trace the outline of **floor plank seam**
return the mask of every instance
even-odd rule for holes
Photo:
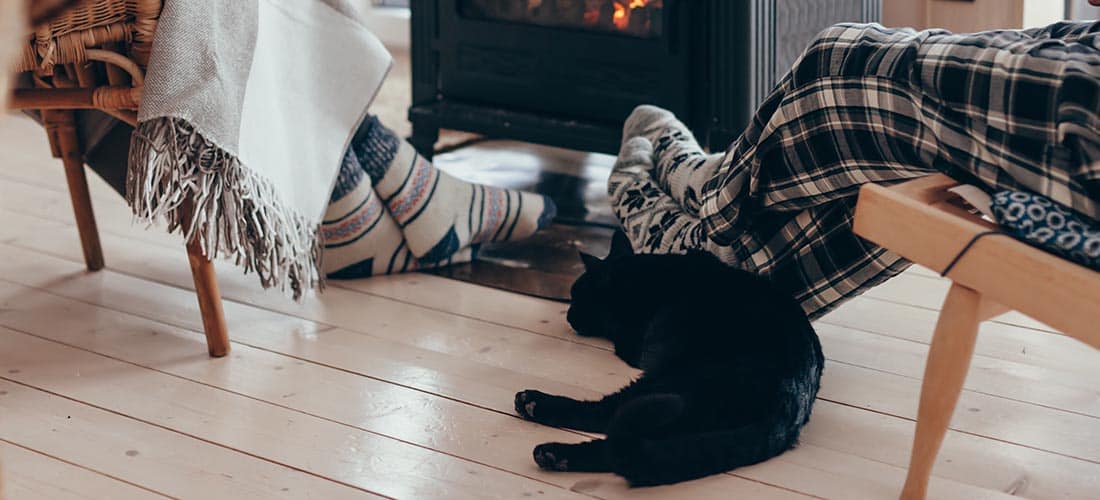
[[[0,381],[4,381],[66,400],[73,403],[91,408],[129,420],[170,432],[233,452],[317,478],[370,494],[386,498],[393,498],[365,488],[353,485],[306,470],[255,454],[233,448],[205,438],[132,416],[104,407],[86,402],[58,393],[0,375]]]
[[[174,499],[177,498],[154,490],[142,485],[89,467],[45,452],[34,449],[6,438],[0,437],[0,443],[4,443],[11,446],[16,447],[31,453],[52,459],[89,472],[142,490],[164,498]]]
[[[351,375],[365,378],[389,385],[400,387],[423,394],[444,399],[467,406],[523,420],[520,416],[513,413],[459,399],[443,394],[431,392],[417,387],[371,375],[338,366],[275,350],[262,346],[231,338],[231,344],[243,346],[295,360],[306,362],[311,364]],[[63,295],[52,290],[16,282],[6,278],[0,277],[0,281],[22,287],[32,289],[38,292],[122,315],[149,321],[168,328],[174,329],[205,338],[203,332],[191,327],[166,322],[162,319],[138,314],[113,307]],[[18,329],[4,326],[21,333],[56,342],[50,339]],[[331,326],[314,332],[319,334],[327,331],[340,330],[340,327]],[[85,351],[92,352],[78,346],[57,342],[57,343]],[[568,430],[578,435],[591,437],[592,435],[577,431]],[[354,333],[370,336],[366,332],[353,332]]]
[[[949,432],[954,432],[966,435],[980,439],[986,439],[1002,443],[1011,446],[1015,446],[1028,449],[1039,452],[1063,457],[1069,459],[1092,464],[1100,465],[1100,461],[1079,457],[1056,451],[1048,450],[1022,443],[1013,442],[997,437],[978,434],[971,431],[961,430],[954,427],[948,427]],[[865,411],[877,414],[882,416],[891,417],[915,423],[916,419],[893,414],[872,408],[860,406],[836,400],[823,398],[818,397],[818,401],[824,401],[853,409]]]
[[[814,322],[815,325],[819,323],[835,327],[874,335],[918,344],[928,346],[930,341],[917,340],[910,338],[870,329],[866,327],[854,326],[846,323],[829,320],[827,316]],[[1069,339],[1073,338],[1057,332],[1032,328],[1018,324],[995,321],[988,321],[1007,328],[1027,330],[1029,332],[1052,335]],[[868,299],[883,302],[889,302],[891,301],[869,297],[864,297]],[[918,307],[911,305],[894,303],[897,305],[908,307]],[[992,358],[991,356],[978,354],[981,356],[989,357],[993,359],[1002,359],[1000,358]],[[929,332],[929,340],[931,337],[932,329],[930,327]]]
[[[427,306],[410,301],[354,288],[329,282],[328,286],[350,292],[384,299],[420,308],[447,314],[497,326],[530,333],[536,335],[594,348],[608,352],[613,352],[613,348],[597,345],[581,340],[577,340],[537,331],[532,329],[477,317],[464,313],[450,311],[440,308]],[[436,276],[442,279],[451,279],[444,276]],[[451,280],[456,282],[467,283],[460,280]],[[471,286],[481,286],[472,283]],[[427,274],[417,272],[416,274]]]
[[[908,307],[939,313],[940,309],[929,307],[923,305],[900,301],[872,295],[864,293],[861,297],[869,300],[883,302],[901,306]],[[1039,333],[1051,335],[1065,336],[1063,333],[1052,330],[1038,328],[1017,323],[1007,322],[995,318],[987,321],[990,322],[1017,328],[1022,328]]]
[[[397,437],[343,422],[289,406],[179,375],[153,367],[50,338],[9,326],[4,324],[3,328],[45,341],[132,366],[148,370],[186,382],[196,384],[262,404],[280,408],[291,412],[328,422],[332,424],[388,439],[434,453],[449,456],[456,459],[534,481],[555,488],[566,489],[541,479],[529,476],[448,452],[436,449]],[[420,393],[434,396],[513,418],[525,422],[520,416],[466,403],[462,401],[444,397],[376,378],[350,372],[345,373],[372,379],[390,385],[397,385]],[[0,380],[5,380],[64,398],[84,405],[125,416],[121,413],[61,395],[48,390],[19,382],[0,375]],[[262,349],[258,349],[292,359],[300,359],[295,357]],[[251,453],[218,444],[220,446],[252,456]],[[159,424],[152,423],[133,417],[134,420],[161,427]],[[566,429],[561,429],[585,437],[585,434]],[[181,431],[174,432],[207,441]],[[324,365],[303,359],[301,360],[320,366]],[[278,464],[292,468],[296,468],[286,464]],[[347,484],[333,479],[342,484]]]
[[[398,386],[424,394],[437,397],[468,406],[519,419],[521,418],[512,413],[481,405],[393,381],[300,357],[239,341],[232,342],[270,353],[332,369],[352,375],[366,378],[390,385]],[[162,325],[183,330],[195,335],[202,335],[202,333],[193,329],[164,322],[158,319],[135,314],[110,307],[64,296],[52,291],[34,287],[28,287],[47,294],[82,303],[94,307],[110,310],[116,313],[139,318]],[[1018,443],[995,437],[982,435],[952,427],[954,431],[978,437],[1002,442],[1092,463],[1100,463],[1095,461],[1033,446],[1022,443]],[[914,421],[914,418],[885,411],[867,408],[833,399],[819,396],[819,400],[908,421]],[[918,379],[906,375],[828,358],[832,362],[902,377],[913,380]],[[966,391],[1051,409],[1057,411],[1077,414],[1074,412],[1045,406],[1002,396],[988,394],[964,388]],[[592,435],[566,429],[574,434],[591,437]],[[79,347],[60,343],[77,349],[85,350]],[[18,330],[22,333],[38,337],[39,336]],[[4,277],[1,281],[13,283]],[[19,286],[26,286],[19,283],[14,283]],[[251,305],[242,304],[247,308]]]
[[[963,387],[963,393],[977,394],[1030,406],[1042,408],[1063,413],[1075,415],[1088,418],[1100,420],[1100,416],[1063,408],[1056,407],[1036,402],[1023,400],[1009,396],[991,393],[967,387]],[[912,376],[906,374],[893,372],[873,367],[851,362],[839,360],[832,358],[826,357],[827,360],[836,363],[885,374],[901,377],[912,380],[923,381],[923,378]]]
[[[427,307],[411,302],[343,287],[338,287],[347,291],[372,296],[405,304],[410,306],[456,316],[517,331],[521,331],[553,339],[608,352],[611,350],[582,342],[572,342],[557,336],[543,334],[527,329],[506,324],[489,321],[483,319],[455,313],[437,308]],[[262,310],[269,313],[309,322],[325,328],[317,332],[339,329],[339,326],[318,322],[307,317],[288,314],[280,311],[250,303],[226,298],[227,300],[241,307]],[[1067,410],[1037,403],[1021,400],[1006,396],[966,389],[971,392],[1064,412],[1092,418],[1099,418],[1096,416],[1071,410]],[[850,326],[827,321],[821,321],[822,323],[875,335],[912,343],[927,345],[922,342]],[[113,268],[109,270],[134,279],[155,283],[184,291],[193,292],[192,288],[178,286]],[[892,374],[914,380],[919,379],[905,374],[886,371],[862,365],[828,358],[833,361],[860,368]],[[152,317],[136,316],[167,325],[194,331],[185,325],[178,325],[167,323]],[[28,251],[40,251],[37,249],[23,246],[18,244],[10,245]],[[75,262],[61,255],[51,253],[50,256],[71,262]],[[92,306],[103,307],[102,305],[83,301],[76,299],[72,299]],[[131,314],[114,308],[104,307],[122,314]],[[367,331],[349,330],[366,335],[370,335]],[[975,356],[991,359],[1000,359],[979,354]],[[243,344],[258,349],[267,350],[261,347],[249,344]],[[360,373],[354,373],[358,375],[373,379],[374,377]],[[1049,333],[1044,330],[1027,329],[1034,331]],[[419,389],[402,385],[401,386],[420,391]],[[48,290],[38,289],[44,292],[54,294]],[[479,408],[488,409],[479,405],[472,405]],[[324,365],[334,369],[341,369],[333,366]],[[1012,326],[1023,328],[1028,328],[1014,324]],[[315,362],[303,359],[304,361]],[[380,380],[389,383],[393,382]]]
[[[878,337],[910,343],[928,347],[931,343],[900,336],[893,335],[857,326],[823,320],[819,320],[814,324],[819,323],[846,330],[873,335]],[[1035,365],[1011,359],[1003,358],[987,354],[976,353],[974,357],[984,359],[1013,364],[1032,366],[1044,369],[1052,369],[1042,365]],[[1018,328],[1025,328],[1018,325],[1014,325],[1001,324],[1006,326]],[[1076,372],[1062,372],[1067,374],[1082,375]],[[1058,336],[1070,339],[1070,337],[1058,334]]]
[[[300,414],[312,417],[345,427],[351,428],[465,461],[561,489],[565,489],[560,486],[471,459],[434,449],[401,439],[272,402],[160,370],[156,368],[129,361],[5,325],[2,327],[22,334],[112,360],[152,371],[191,383],[202,385],[217,390]],[[310,363],[316,365],[407,389],[519,420],[527,422],[513,413],[499,410],[368,375],[237,341],[233,343],[277,355]],[[152,318],[148,318],[63,296],[50,291],[28,286],[41,292],[68,300],[72,300],[94,307],[110,310],[116,313],[139,318],[196,335],[204,335],[200,332],[164,323]],[[821,498],[809,493],[793,490],[788,487],[770,483],[733,472],[727,472],[726,475],[768,486],[793,492],[812,498]],[[66,399],[84,405],[124,416],[120,413],[9,379],[0,375],[0,380],[5,380]],[[562,431],[584,437],[593,438],[598,435],[564,428],[556,428]],[[204,439],[171,429],[165,428],[182,435],[208,442]],[[218,446],[251,456],[252,454],[223,445]],[[162,428],[159,424],[146,422],[134,417],[133,420]],[[295,468],[269,459],[268,461],[275,464]],[[0,281],[11,282],[3,277]],[[20,286],[27,286],[18,283],[12,283]],[[340,481],[332,480],[341,484],[346,484]],[[591,496],[582,492],[573,492]]]

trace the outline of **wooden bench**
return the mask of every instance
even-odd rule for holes
[[[1100,349],[1100,273],[1055,256],[1005,235],[988,235],[974,242],[947,275],[952,283],[938,320],[930,348],[923,379],[914,442],[907,479],[900,498],[908,500],[924,499],[935,459],[943,440],[965,379],[974,349],[979,323],[1010,310],[1019,311],[1095,348]],[[995,228],[993,224],[969,212],[948,189],[959,184],[945,175],[933,175],[889,187],[867,184],[861,190],[856,209],[854,229],[857,234],[914,262],[935,270],[944,270],[977,235]]]

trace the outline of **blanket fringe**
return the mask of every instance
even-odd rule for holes
[[[136,217],[147,222],[166,220],[170,232],[182,231],[186,242],[197,236],[206,256],[212,259],[220,255],[228,257],[244,268],[245,272],[256,271],[264,288],[278,287],[285,292],[289,288],[295,300],[300,300],[304,290],[322,287],[320,226],[285,205],[270,182],[240,163],[238,158],[206,139],[185,120],[164,116],[139,123],[132,136],[126,185],[127,199]]]

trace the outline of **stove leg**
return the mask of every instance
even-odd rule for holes
[[[439,128],[430,126],[414,124],[412,134],[409,140],[418,153],[430,161],[434,155],[434,149],[439,137]]]

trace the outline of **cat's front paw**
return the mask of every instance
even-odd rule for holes
[[[537,401],[544,400],[550,395],[534,390],[525,390],[517,393],[515,397],[515,411],[524,418],[530,420],[536,420],[536,413]]]
[[[534,460],[540,468],[547,470],[564,472],[569,470],[569,461],[567,457],[568,451],[570,445],[559,443],[545,443],[535,447],[533,453]]]

